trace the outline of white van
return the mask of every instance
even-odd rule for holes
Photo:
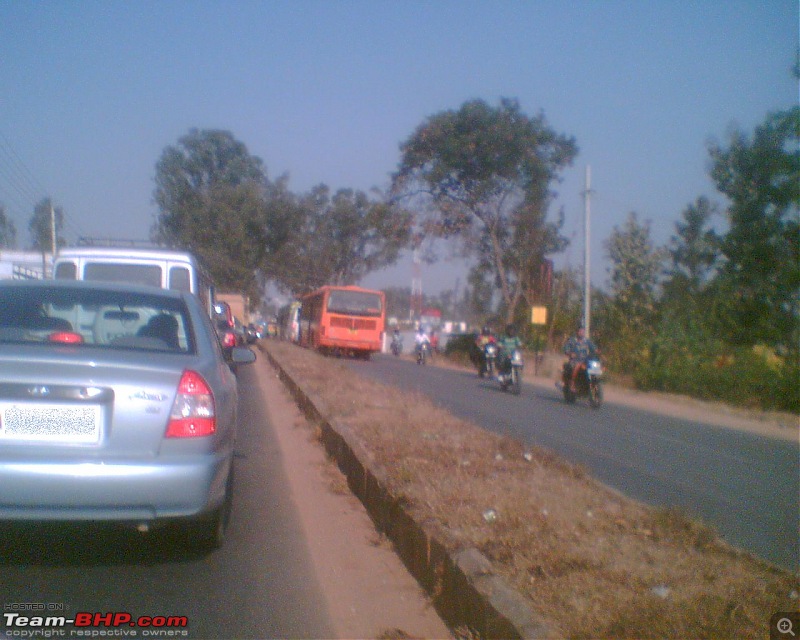
[[[211,280],[191,252],[156,248],[86,246],[60,249],[53,267],[54,279],[101,281],[148,285],[160,288],[192,292],[201,299],[210,316],[213,315],[214,289]]]

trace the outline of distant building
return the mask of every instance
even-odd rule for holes
[[[423,310],[419,318],[420,324],[426,327],[434,329],[438,329],[442,321],[442,314],[440,310],[435,308],[429,308]]]
[[[43,261],[42,253],[35,251],[19,251],[2,249],[0,253],[0,279],[40,279],[51,276],[52,266],[52,254],[46,253]]]

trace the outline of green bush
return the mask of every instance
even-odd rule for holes
[[[634,385],[643,390],[654,390],[684,394],[701,399],[722,401],[730,404],[769,410],[800,412],[800,393],[799,389],[800,371],[796,356],[779,356],[767,346],[733,346],[722,341],[709,323],[704,322],[702,314],[665,314],[649,336],[630,334],[613,336],[612,344],[608,345],[608,364],[612,370],[633,376]]]
[[[717,400],[736,405],[762,409],[800,412],[800,395],[798,391],[798,364],[790,359],[781,359],[754,348],[732,347],[716,342],[693,348],[684,341],[667,338],[660,338],[653,342],[648,358],[642,359],[632,372],[637,386],[644,390],[656,390],[686,394],[700,399]]]

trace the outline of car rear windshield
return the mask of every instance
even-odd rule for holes
[[[101,346],[124,350],[143,350],[182,353],[194,353],[195,347],[188,311],[183,300],[165,296],[100,289],[68,289],[32,286],[28,287],[0,287],[0,343],[66,343],[91,347]]]

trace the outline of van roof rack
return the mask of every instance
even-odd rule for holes
[[[173,247],[148,240],[109,238],[98,238],[82,236],[77,239],[76,246],[85,247],[107,247],[130,248],[148,248],[173,249]]]

